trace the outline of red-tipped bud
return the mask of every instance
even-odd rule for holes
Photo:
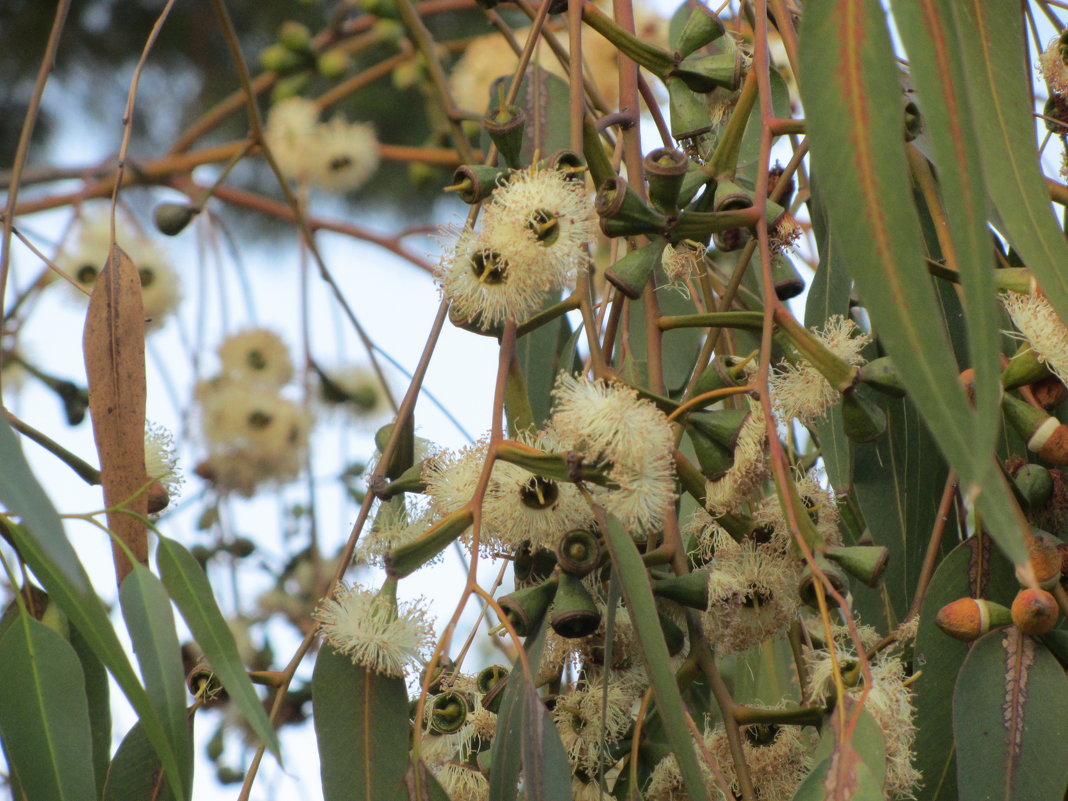
[[[1034,533],[1026,542],[1029,558],[1029,563],[1034,580],[1044,589],[1048,590],[1053,588],[1060,580],[1062,565],[1062,559],[1057,547],[1058,541],[1046,532],[1034,529]],[[1028,584],[1027,575],[1021,575],[1021,569],[1017,568],[1016,572],[1018,580],[1023,584]]]
[[[1013,602],[1011,611],[1013,622],[1022,633],[1032,635],[1043,635],[1052,630],[1056,624],[1059,616],[1059,610],[1053,596],[1045,590],[1025,588],[1019,592]]]
[[[961,598],[942,607],[935,618],[935,623],[943,632],[956,639],[966,642],[971,642],[991,630],[1000,626],[1006,625],[1013,620],[1009,609],[1001,605],[984,600],[985,599]]]

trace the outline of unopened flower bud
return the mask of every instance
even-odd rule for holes
[[[935,623],[944,633],[964,642],[971,642],[992,629],[1008,624],[1013,620],[1009,609],[1001,605],[983,599],[969,598],[961,598],[942,607],[936,616]]]
[[[187,204],[181,203],[166,202],[156,206],[153,213],[154,222],[158,230],[162,233],[169,236],[175,236],[185,229],[192,220],[199,210]]]
[[[1056,624],[1059,616],[1059,611],[1055,598],[1048,592],[1041,589],[1025,588],[1019,592],[1013,602],[1011,610],[1012,621],[1021,632],[1032,636],[1045,634],[1052,630]]]
[[[287,48],[295,52],[307,51],[310,47],[311,41],[311,33],[307,26],[294,20],[287,20],[279,27],[277,37],[278,41]]]

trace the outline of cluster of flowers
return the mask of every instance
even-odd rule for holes
[[[484,206],[481,230],[462,229],[456,243],[436,271],[444,292],[456,314],[487,329],[509,319],[519,321],[540,309],[549,292],[558,293],[589,263],[588,248],[595,232],[595,215],[582,177],[561,170],[532,168],[512,173],[503,179]]]
[[[178,276],[166,257],[151,239],[129,225],[120,216],[116,221],[115,242],[126,252],[137,268],[141,282],[146,328],[149,332],[159,330],[181,302],[181,291]],[[110,213],[102,212],[83,220],[79,226],[73,246],[60,252],[55,259],[56,265],[87,291],[91,291],[108,258],[111,233]],[[83,301],[86,293],[75,292]]]
[[[574,772],[574,797],[601,799],[614,780],[650,679],[628,606],[611,600],[605,571],[597,567],[585,575],[564,566],[564,542],[578,531],[600,539],[590,500],[618,519],[640,542],[655,535],[675,498],[674,433],[664,413],[627,386],[563,374],[556,383],[552,412],[544,430],[524,434],[518,449],[567,455],[571,464],[597,465],[608,479],[606,486],[587,485],[588,499],[576,484],[540,477],[511,462],[495,460],[482,504],[479,550],[484,554],[515,554],[517,592],[500,601],[507,611],[519,606],[519,620],[538,604],[539,588],[551,587],[543,614],[549,625],[535,683],[558,688],[549,712]],[[740,654],[784,633],[793,622],[806,620],[801,595],[805,574],[777,496],[760,497],[767,478],[764,468],[739,467],[719,505],[698,513],[682,533],[700,586],[696,603],[656,589],[659,618],[676,669],[688,655],[687,606],[699,608],[702,627],[719,654]],[[406,608],[363,589],[344,589],[315,613],[327,641],[363,667],[399,677],[425,659],[431,639],[425,604]],[[457,727],[445,732],[429,717],[421,753],[453,799],[485,800],[489,789],[479,763],[496,730],[491,708],[469,685],[473,679],[455,673],[446,687],[432,692],[425,705],[455,710],[449,692],[467,698]],[[368,559],[413,540],[435,522],[469,504],[489,452],[485,441],[459,452],[438,452],[425,459],[423,475],[428,502],[422,507],[385,506],[362,548]],[[872,661],[871,714],[886,734],[888,762],[885,790],[890,798],[908,798],[919,778],[912,766],[912,710],[901,659],[887,650]],[[756,724],[745,727],[744,755],[760,799],[789,799],[811,767],[816,736],[799,725]],[[813,474],[795,482],[810,521],[829,545],[840,545],[837,505]],[[674,756],[660,757],[642,790],[648,799],[686,799]],[[829,701],[830,651],[817,636],[809,636],[806,650],[813,704]],[[708,723],[702,750],[735,793],[737,778],[722,726]],[[738,440],[761,466],[767,461],[765,419],[755,404],[741,426]],[[724,516],[743,507],[749,512],[752,535],[736,540],[727,531]],[[838,662],[859,663],[844,634],[836,646]],[[576,626],[575,598],[585,598],[584,626]],[[537,569],[537,554],[548,555],[548,565]],[[463,540],[474,551],[470,529]]]
[[[314,102],[300,97],[291,97],[276,103],[269,113],[265,133],[266,143],[281,171],[287,178],[329,192],[343,192],[357,190],[375,173],[379,162],[378,142],[373,128],[368,123],[348,123],[341,115],[336,115],[328,122],[319,122],[320,110]]]
[[[234,491],[249,498],[263,483],[288,481],[295,477],[303,466],[311,423],[310,417],[301,406],[283,396],[282,392],[293,376],[293,366],[287,347],[278,335],[266,329],[249,329],[226,338],[217,349],[222,372],[196,386],[195,396],[200,408],[201,429],[209,454],[196,472],[221,490]]]
[[[1059,135],[1063,144],[1061,172],[1062,176],[1068,175],[1068,118],[1068,37],[1062,32],[1059,36],[1052,39],[1039,58],[1037,67],[1046,85],[1049,95],[1043,113],[1047,130],[1052,134]]]

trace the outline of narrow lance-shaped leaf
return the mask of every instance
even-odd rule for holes
[[[95,440],[101,463],[101,478],[106,506],[110,509],[121,505],[143,517],[147,514],[147,498],[143,489],[148,480],[144,458],[144,436],[146,395],[145,372],[144,317],[140,280],[137,268],[116,243],[96,282],[89,303],[83,340],[89,396],[89,406]],[[114,511],[107,515],[109,531],[130,549],[135,561],[146,564],[148,551],[146,526],[135,515]],[[119,585],[131,569],[130,558],[116,541],[112,547]]]
[[[525,736],[526,705],[529,693],[535,692],[531,678],[525,674],[521,661],[517,659],[510,672],[502,695],[493,742],[492,759],[489,780],[489,797],[501,801],[514,801],[517,796],[517,789],[521,767],[522,749],[515,747],[516,742]],[[539,664],[548,626],[543,623],[535,632],[529,632],[524,647],[531,671],[536,671]]]
[[[685,712],[660,624],[646,569],[631,536],[614,517],[608,517],[607,524],[602,526],[613,569],[618,575],[622,592],[638,635],[642,652],[648,668],[657,709],[665,724],[665,730],[679,766],[687,793],[693,801],[708,801],[708,793],[685,718]]]
[[[92,801],[96,798],[92,756],[92,742],[84,681],[76,653],[58,632],[22,613],[0,641],[0,729],[10,770],[27,799],[60,799],[64,801]]]
[[[83,636],[87,645],[108,669],[137,713],[148,737],[168,773],[174,780],[178,795],[184,797],[182,783],[174,748],[160,718],[133,670],[128,658],[111,625],[107,611],[94,591],[80,592],[69,583],[52,558],[22,526],[6,525],[0,519],[0,531],[13,545],[49,594]],[[69,543],[64,543],[85,584],[90,587],[88,578]]]
[[[203,570],[189,551],[173,540],[161,536],[156,556],[161,579],[213,670],[226,688],[231,700],[256,734],[273,754],[280,758],[277,736],[268,719],[262,703],[255,691],[243,665],[232,633],[216,603],[211,587]]]
[[[953,700],[953,728],[957,751],[957,778],[960,797],[980,801],[1007,800],[1062,801],[1068,784],[1068,679],[1054,656],[1038,642],[1011,626],[991,632],[975,643],[959,673]]]
[[[84,593],[89,591],[88,579],[67,539],[60,519],[51,501],[35,478],[24,456],[18,438],[6,420],[0,414],[0,464],[4,465],[0,473],[0,499],[11,513],[20,516],[26,531],[32,533],[43,551],[47,553],[57,569],[75,592]]]
[[[403,782],[408,768],[408,699],[403,678],[382,675],[356,665],[346,656],[324,643],[317,657],[312,680],[312,694],[315,730],[319,749],[324,801],[389,801],[404,798]]]
[[[988,192],[1000,217],[1002,231],[1033,273],[1062,320],[1068,320],[1068,275],[1063,268],[1068,261],[1068,245],[1053,213],[1037,155],[1030,86],[1026,71],[1028,63],[1022,4],[1002,0],[939,0],[944,20],[952,12],[956,21],[956,40],[950,45],[963,59],[972,109],[972,127],[979,141]]]
[[[969,496],[984,490],[979,504],[999,545],[1019,564],[1026,560],[1022,529],[1006,487],[995,472],[991,453],[974,450],[976,415],[955,377],[957,369],[925,266],[918,217],[913,205],[904,152],[900,88],[884,11],[876,0],[815,0],[807,5],[800,44],[801,82],[814,164],[819,173],[829,221],[881,341],[898,364],[909,366],[901,375],[906,388],[951,464],[955,467]]]
[[[180,786],[192,791],[192,744],[187,723],[186,692],[180,647],[174,623],[170,600],[161,581],[145,567],[135,563],[131,572],[121,584],[119,598],[122,610],[140,666],[146,690],[166,729],[182,774],[180,780],[171,779],[172,786]]]
[[[984,452],[993,449],[1000,417],[999,327],[993,281],[993,254],[987,225],[987,200],[977,135],[967,88],[968,79],[956,44],[951,5],[943,0],[898,0],[893,7],[897,28],[907,49],[910,65],[910,77],[919,95],[925,134],[933,151],[946,219],[945,231],[953,250],[953,263],[960,269],[967,312],[969,352],[976,377],[974,394],[978,420],[975,449]]]

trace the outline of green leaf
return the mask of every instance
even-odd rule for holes
[[[886,400],[887,430],[876,442],[855,445],[854,492],[875,544],[889,548],[890,556],[883,582],[890,599],[895,619],[887,620],[885,615],[870,617],[870,604],[864,604],[864,620],[875,625],[891,627],[903,618],[911,603],[937,512],[947,475],[947,468],[928,430],[907,398]],[[857,587],[858,596],[866,599],[876,593]]]
[[[51,501],[35,478],[23,454],[19,440],[5,419],[0,415],[0,462],[4,467],[0,472],[0,498],[10,513],[19,516],[23,524],[39,543],[41,549],[47,554],[57,570],[76,592],[89,593],[89,581],[66,537],[61,521]]]
[[[998,553],[989,537],[973,536],[957,546],[942,560],[932,578],[922,606],[913,659],[913,674],[923,674],[914,685],[913,701],[916,712],[915,766],[924,776],[924,798],[928,801],[954,801],[958,798],[952,727],[952,706],[953,690],[960,667],[968,652],[968,645],[945,634],[934,623],[935,617],[944,605],[963,597],[981,597],[1009,604],[1017,586],[1011,565]]]
[[[820,257],[819,266],[811,283],[805,307],[805,327],[820,328],[834,315],[848,316],[849,306],[850,282],[845,265],[836,248],[831,230],[829,229],[818,190],[818,178],[814,175],[810,177],[812,197],[809,203],[817,246]],[[827,412],[827,418],[814,426],[829,481],[837,493],[843,494],[852,490],[853,470],[853,447],[843,428],[841,406],[836,404]]]
[[[987,433],[976,433],[977,417],[956,380],[957,366],[925,265],[920,224],[913,202],[903,145],[902,92],[882,6],[875,0],[814,0],[807,4],[800,42],[801,85],[814,167],[818,172],[830,224],[880,340],[890,356],[901,366],[904,385],[945,455],[961,476],[963,491],[971,497],[982,491],[978,502],[997,542],[1016,563],[1025,562],[1024,525],[988,451],[975,451],[973,443],[986,441]]]
[[[27,799],[48,799],[58,801],[94,801],[96,797],[92,758],[92,740],[84,682],[77,655],[62,636],[28,615],[22,615],[0,640],[0,731],[9,765]]]
[[[317,657],[312,680],[312,695],[315,729],[319,750],[324,801],[390,801],[405,798],[404,779],[408,768],[409,736],[408,699],[403,678],[380,675],[356,665],[346,656],[324,643]]]
[[[170,599],[162,582],[147,568],[135,562],[120,588],[119,598],[122,611],[140,667],[147,694],[163,722],[181,771],[180,785],[191,790],[193,764],[192,743],[189,734],[185,680],[180,647],[175,627]]]
[[[651,681],[656,708],[663,719],[670,744],[678,762],[686,791],[692,801],[708,801],[708,792],[685,719],[684,708],[657,615],[657,610],[646,569],[631,536],[614,517],[609,516],[604,531],[606,544],[610,554],[613,569],[618,577],[624,599],[637,632]]]
[[[961,669],[953,699],[953,727],[957,748],[957,778],[960,797],[975,801],[1003,800],[1062,801],[1068,784],[1068,680],[1054,656],[1038,642],[1011,626],[987,634],[974,644]]]
[[[881,729],[867,710],[862,710],[846,747],[837,742],[838,726],[834,724],[840,712],[836,709],[831,718],[831,724],[824,726],[820,742],[813,754],[814,768],[793,796],[793,801],[884,801],[883,787],[885,770],[884,738]],[[829,774],[835,777],[829,781]]]
[[[86,688],[92,743],[92,757],[98,794],[102,791],[110,763],[112,726],[110,702],[110,691],[107,672],[103,664],[92,650],[79,630],[75,627],[70,627],[69,640],[79,659]]]
[[[159,758],[148,739],[141,723],[136,723],[126,734],[116,752],[107,775],[102,801],[175,801],[175,797],[165,778]]]
[[[184,797],[184,783],[179,772],[175,750],[156,710],[134,672],[125,652],[112,627],[107,612],[98,596],[92,591],[83,592],[70,584],[49,553],[20,525],[7,525],[0,521],[0,529],[12,543],[53,600],[57,603],[73,625],[79,629],[87,644],[108,669],[134,708],[166,770],[180,797]],[[89,581],[69,544],[66,544],[87,586]]]
[[[1052,211],[1049,195],[1039,166],[1032,109],[1028,51],[1024,38],[1024,19],[1021,4],[983,0],[939,0],[944,20],[951,11],[956,23],[956,41],[950,44],[964,61],[965,86],[970,94],[973,117],[971,126],[978,139],[987,189],[1001,220],[1000,228],[1030,268],[1061,318],[1068,319],[1068,275],[1063,268],[1068,259],[1068,246]]]
[[[526,722],[529,693],[534,691],[532,682],[523,669],[521,661],[517,659],[510,672],[502,696],[493,742],[492,759],[489,780],[489,797],[498,801],[516,801],[523,749],[516,744],[526,739]],[[536,672],[540,661],[548,627],[542,623],[535,633],[529,634],[524,644],[527,660],[531,671]]]
[[[952,245],[954,263],[960,268],[968,326],[968,351],[976,372],[977,452],[993,449],[999,422],[1000,329],[993,280],[994,259],[986,223],[987,203],[977,132],[967,90],[970,77],[961,62],[963,54],[956,45],[952,6],[943,0],[899,0],[892,5],[897,27],[909,56],[910,76],[919,97],[924,133],[933,153],[946,220],[944,231]],[[981,108],[987,109],[985,96]]]
[[[527,801],[571,801],[571,768],[557,729],[544,704],[531,683],[526,682],[523,704],[524,708],[523,716],[525,724],[522,739],[524,788]]]
[[[568,341],[572,333],[566,317],[549,323],[519,338],[516,343],[516,352],[525,382],[536,428],[542,427],[548,418],[551,405],[551,392],[558,372],[571,366],[560,347]]]
[[[213,670],[226,688],[230,698],[253,731],[276,757],[281,759],[277,736],[268,719],[262,703],[255,690],[242,663],[233,635],[216,602],[209,582],[203,570],[189,551],[176,541],[161,536],[156,555],[160,577]]]

